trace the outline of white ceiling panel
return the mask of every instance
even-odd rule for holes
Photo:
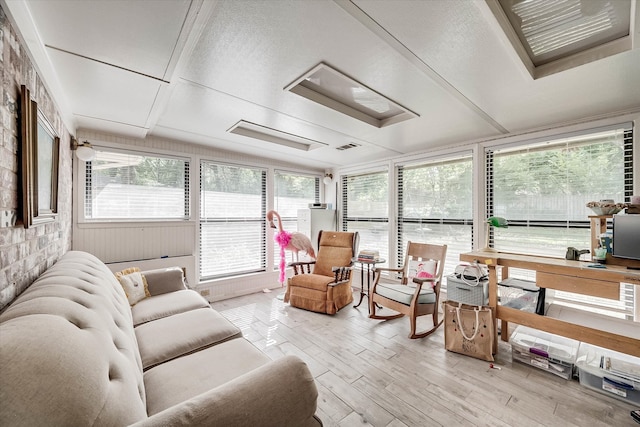
[[[269,158],[286,158],[303,164],[328,166],[333,165],[351,164],[362,159],[375,159],[380,157],[398,155],[398,151],[357,139],[345,134],[257,105],[238,98],[191,83],[182,81],[174,89],[163,118],[151,133],[163,137],[175,137],[178,130],[188,129],[189,139],[197,143],[240,152],[254,154],[259,150],[259,154]],[[229,133],[227,130],[233,127],[240,120],[246,121],[319,142],[329,145],[306,152],[280,146]],[[338,157],[335,147],[355,142],[362,147],[347,153],[342,151]]]
[[[323,168],[345,166],[542,128],[549,128],[632,111],[640,111],[640,49],[636,49],[533,80],[484,0],[214,0],[0,0],[17,24],[47,86],[51,89],[64,117],[76,118],[69,126],[73,134],[78,127],[140,137],[150,134],[182,141]],[[318,104],[284,89],[322,62],[419,115],[412,119],[380,128]],[[241,120],[326,144],[326,146],[305,152],[226,132]],[[351,143],[360,144],[355,150],[337,151],[336,147]],[[638,47],[640,28],[631,35]],[[634,21],[639,21],[640,13],[636,4]]]
[[[43,43],[50,48],[60,49],[157,78],[163,79],[190,6],[191,0],[110,0],[106,1],[78,0],[41,0],[29,3],[29,8]]]
[[[413,1],[355,0],[356,4],[448,82],[499,123],[511,132],[529,129],[543,123],[558,123],[630,108],[637,107],[640,96],[640,55],[638,50],[623,53],[556,74],[535,80],[527,73],[512,47],[501,42],[498,31],[502,31],[488,11],[487,5],[480,1],[439,1],[417,2]],[[626,91],[630,96],[625,97],[621,91]]]
[[[51,51],[49,55],[62,85],[67,91],[71,106],[76,116],[93,118],[115,123],[141,127],[145,126],[155,99],[160,88],[165,83],[114,67],[93,61],[86,61],[81,58],[58,51]]]
[[[245,2],[219,2],[211,23],[201,36],[183,76],[189,80],[264,108],[267,116],[273,111],[278,111],[288,116],[317,124],[321,128],[333,129],[352,138],[391,148],[393,152],[402,153],[418,148],[424,149],[431,139],[441,144],[498,134],[495,128],[456,99],[387,44],[333,2],[281,2],[253,2],[250,9]],[[420,117],[401,124],[395,124],[383,129],[373,127],[283,90],[287,86],[321,61],[331,64],[342,72],[417,113]],[[160,118],[158,125],[165,126],[167,118],[176,118],[172,108]],[[240,103],[236,112],[238,121],[246,106]],[[174,121],[171,127],[185,127]],[[273,127],[277,123],[265,123]]]

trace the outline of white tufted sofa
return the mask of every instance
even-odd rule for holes
[[[43,274],[0,315],[0,425],[51,426],[181,426],[318,426],[323,424],[315,416],[317,391],[314,381],[305,363],[297,357],[289,356],[272,361],[241,336],[241,331],[213,309],[197,292],[185,288],[180,268],[144,272],[151,296],[131,307],[118,281],[104,264],[88,253],[71,251]]]

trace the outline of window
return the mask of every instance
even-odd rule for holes
[[[487,197],[488,215],[504,217],[509,221],[509,228],[496,229],[494,239],[495,247],[504,251],[563,257],[567,247],[589,248],[589,225],[588,216],[594,214],[586,205],[590,200],[613,199],[617,201],[628,201],[631,194],[631,164],[625,164],[625,152],[631,152],[631,132],[623,129],[615,129],[595,133],[530,144],[523,146],[488,151],[486,160],[487,168]]]
[[[363,249],[378,250],[381,257],[388,261],[378,266],[388,265],[389,249],[388,251],[389,228],[388,205],[388,171],[357,175],[348,175],[343,177],[342,184],[343,217],[342,226],[344,231],[359,232],[360,241],[359,248]]]
[[[266,267],[265,241],[266,237],[266,173],[264,169],[221,164],[205,161],[201,161],[201,178],[200,199],[201,203],[200,222],[200,279],[208,279],[261,271],[265,271]]]
[[[632,146],[632,129],[629,125],[551,140],[535,142],[515,147],[486,151],[487,197],[488,214],[507,218],[510,227],[494,229],[491,238],[494,247],[502,251],[542,255],[563,258],[568,247],[590,248],[590,232],[588,216],[594,213],[585,205],[590,201],[605,199],[628,202],[633,191]],[[619,301],[587,297],[556,291],[555,299],[565,300],[567,304],[590,306],[593,311],[604,310],[630,317],[633,308],[632,289],[626,285],[621,287],[621,296]]]
[[[274,176],[274,208],[281,216],[283,228],[290,232],[297,230],[297,213],[298,209],[306,209],[310,203],[316,203],[320,201],[320,177],[276,170]],[[279,251],[279,247],[274,241],[274,268],[278,268],[280,256]],[[312,238],[312,236],[306,236]]]
[[[460,158],[410,166],[401,166],[397,167],[398,197],[398,266],[401,266],[408,241],[448,245],[444,275],[452,273],[459,261],[459,254],[472,250],[473,201],[472,160],[470,154]]]
[[[95,220],[189,219],[189,161],[181,158],[103,149],[98,149],[94,160],[87,162],[85,172],[85,218]]]

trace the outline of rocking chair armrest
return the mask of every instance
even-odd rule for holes
[[[402,268],[394,268],[378,267],[374,267],[373,270],[374,273],[377,273],[383,271],[396,272],[401,273],[399,272],[403,272],[404,269]]]
[[[415,295],[419,294],[425,282],[426,283],[432,283],[432,287],[433,291],[436,295],[437,299],[439,294],[440,288],[440,282],[437,277],[424,278],[420,278],[414,277],[412,280],[413,283],[417,284]]]
[[[415,277],[411,280],[415,283],[418,284],[422,284],[425,282],[437,282],[437,278],[433,277],[425,278],[419,278]]]

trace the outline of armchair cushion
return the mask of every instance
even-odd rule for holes
[[[333,268],[336,266],[347,266],[351,264],[351,260],[354,256],[353,245],[353,233],[338,232],[324,231],[320,239],[320,247],[314,270],[315,274],[333,277]]]
[[[399,302],[409,306],[414,295],[416,288],[415,286],[411,286],[400,284],[378,283],[376,291],[379,295]],[[436,303],[436,294],[428,283],[422,286],[424,287],[420,291],[418,299],[418,304],[431,304]]]
[[[334,282],[334,275],[328,276],[313,273],[311,274],[296,275],[290,278],[289,285],[295,286],[322,291],[326,291],[327,287],[330,283]]]

